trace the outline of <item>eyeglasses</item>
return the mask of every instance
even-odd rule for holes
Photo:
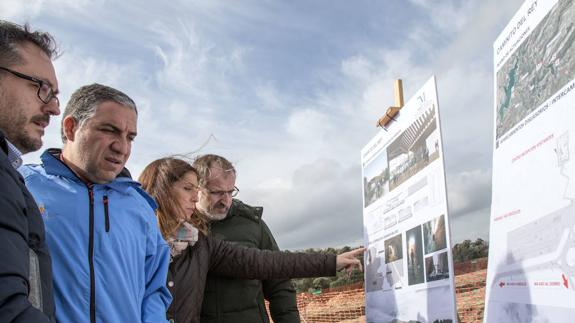
[[[227,194],[233,197],[237,196],[239,192],[239,189],[235,186],[234,185],[234,189],[230,191],[213,191],[206,189],[206,190],[209,194],[217,197],[220,198],[224,197]]]
[[[54,97],[58,106],[60,105],[59,100],[49,83],[43,80],[26,75],[0,66],[0,70],[6,71],[12,74],[17,77],[36,83],[38,87],[37,96],[44,104],[48,104]]]

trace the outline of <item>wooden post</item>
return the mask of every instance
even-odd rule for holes
[[[400,109],[402,108],[404,104],[403,89],[402,85],[402,81],[401,79],[397,79],[394,84],[395,96],[395,107],[399,107]]]
[[[404,104],[403,94],[402,79],[396,79],[394,85],[395,105],[388,108],[384,116],[379,119],[376,126],[381,127],[385,129],[391,120],[394,120],[394,117],[397,115]]]

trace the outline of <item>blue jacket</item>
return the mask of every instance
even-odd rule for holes
[[[158,229],[154,212],[155,204],[152,198],[141,189],[139,184],[128,177],[119,176],[112,182],[105,184],[84,184],[59,158],[60,150],[51,149],[41,154],[42,165],[26,165],[19,169],[25,179],[27,186],[35,198],[42,214],[46,227],[47,242],[52,256],[56,318],[59,323],[102,322],[166,322],[166,311],[171,301],[171,296],[165,285],[169,263],[169,249]]]

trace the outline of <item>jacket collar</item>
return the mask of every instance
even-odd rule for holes
[[[17,169],[21,166],[23,162],[22,157],[22,152],[15,147],[10,141],[6,140],[6,141],[8,148],[8,153],[7,155],[10,162],[12,166],[16,169]]]
[[[258,206],[258,207],[251,206],[244,203],[240,200],[235,198],[232,200],[232,204],[225,219],[237,216],[242,216],[250,219],[256,221],[258,221],[262,218],[263,208]]]
[[[84,183],[60,158],[61,154],[61,149],[53,148],[48,148],[41,156],[41,160],[47,174],[64,177]],[[126,190],[130,186],[141,186],[138,182],[132,180],[129,172],[125,167],[120,174],[111,182],[102,185],[107,186],[122,191]]]
[[[1,130],[0,133],[0,147],[7,157],[9,162],[12,166],[15,169],[19,168],[22,164],[22,154],[5,136]]]
[[[44,168],[47,174],[59,176],[67,178],[77,182],[85,184],[67,165],[60,160],[61,149],[51,148],[45,151],[41,156],[41,160]],[[130,172],[125,167],[112,182],[104,184],[93,184],[96,185],[101,185],[126,194],[130,188],[135,189],[148,203],[154,210],[157,208],[157,204],[151,196],[141,188],[141,184],[139,182],[132,180]]]

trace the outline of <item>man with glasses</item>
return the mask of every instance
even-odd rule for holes
[[[42,137],[52,115],[60,114],[58,98],[58,85],[52,61],[57,55],[55,42],[51,35],[47,33],[30,30],[28,26],[20,26],[0,19],[0,254],[2,258],[0,262],[0,322],[54,322],[54,302],[52,292],[52,279],[51,262],[45,239],[44,225],[37,205],[16,170],[22,163],[21,155],[40,149],[42,145]]]
[[[213,236],[225,240],[234,242],[249,247],[272,250],[279,250],[270,230],[262,219],[263,208],[250,206],[235,198],[239,191],[235,185],[236,177],[236,171],[232,164],[222,156],[210,154],[197,158],[193,164],[199,174],[199,183],[200,189],[196,207],[210,222],[210,229]],[[300,322],[295,291],[290,280],[246,280],[223,278],[215,276],[208,276],[205,288],[201,317],[201,323],[250,323],[269,322],[264,299],[269,301],[270,313],[274,323],[285,323]]]

